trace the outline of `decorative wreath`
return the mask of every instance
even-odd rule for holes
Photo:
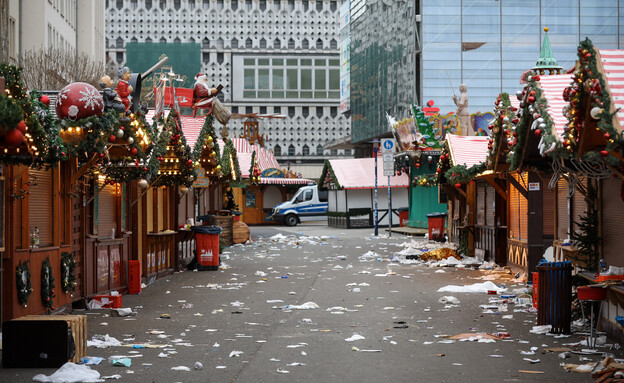
[[[55,297],[55,291],[54,278],[52,274],[52,268],[48,257],[44,260],[42,264],[41,275],[41,292],[42,302],[43,306],[49,310],[54,310],[53,302],[53,298]]]
[[[16,268],[16,279],[18,298],[19,303],[27,307],[27,303],[30,295],[33,291],[31,284],[31,274],[28,265],[29,261],[24,261],[22,264],[21,260]]]
[[[72,254],[67,252],[61,252],[61,267],[62,289],[63,293],[73,293],[75,289],[76,283],[75,269],[76,263],[74,258]]]

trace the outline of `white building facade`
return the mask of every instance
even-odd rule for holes
[[[108,57],[123,66],[126,60],[126,42],[201,43],[201,68],[208,76],[210,84],[223,84],[223,103],[237,113],[281,114],[287,116],[282,119],[263,119],[260,123],[260,133],[266,136],[264,147],[273,151],[277,159],[305,177],[318,178],[324,158],[350,156],[350,151],[323,150],[324,144],[349,134],[349,119],[339,112],[340,102],[339,28],[338,24],[339,2],[327,0],[151,0],[108,1],[107,6],[106,49]],[[231,134],[238,136],[243,132],[243,120],[231,120],[228,126]]]

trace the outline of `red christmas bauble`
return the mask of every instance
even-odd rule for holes
[[[132,156],[136,156],[138,153],[138,152],[137,148],[134,148],[134,147],[130,149],[130,153]]]
[[[6,146],[11,147],[15,147],[21,145],[24,140],[24,136],[20,130],[16,128],[16,129],[9,130],[5,135],[5,142]]]
[[[50,100],[48,96],[46,95],[42,95],[41,97],[40,95],[39,101],[43,103],[45,105],[49,107],[50,103]]]
[[[605,139],[608,139],[606,140],[610,139],[610,134],[609,133],[605,133],[604,135]]]
[[[438,174],[442,172],[442,169],[438,168],[436,171]]]
[[[189,159],[186,163],[188,167],[191,167],[193,165],[193,161]]]
[[[22,119],[17,125],[17,129],[23,134],[27,133],[26,132],[27,125],[26,124]]]
[[[539,137],[540,135],[541,137],[542,131],[540,129],[536,129],[535,131],[535,135]]]
[[[459,187],[460,189],[462,185],[461,184],[461,183],[457,183],[456,182],[455,187],[459,189]]]
[[[607,150],[602,150],[600,153],[602,157],[607,157],[609,153]]]
[[[68,85],[59,92],[56,103],[56,110],[58,118],[68,118],[72,120],[80,120],[94,115],[101,116],[103,112],[104,106],[103,98],[100,93],[96,88],[89,84],[81,82],[77,82]]]
[[[530,96],[529,98],[528,96],[528,101],[529,103],[533,103],[535,102],[535,98],[534,96]]]
[[[109,142],[115,142],[116,140],[116,136],[112,134],[111,134],[109,138]]]

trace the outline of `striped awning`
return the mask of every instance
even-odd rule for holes
[[[354,159],[330,159],[329,163],[336,178],[337,183],[345,189],[371,189],[375,187],[375,158],[356,158]],[[377,174],[378,178],[377,183],[379,187],[388,187],[388,178],[390,182],[390,187],[409,187],[409,177],[405,174],[388,177],[383,176],[383,159],[379,157],[377,163]]]
[[[569,87],[573,79],[573,74],[561,74],[559,75],[541,75],[540,78],[539,85],[548,104],[547,109],[549,116],[554,121],[555,134],[560,141],[565,128],[568,122],[568,118],[563,113],[563,107],[570,104],[563,99],[563,92],[565,88]]]
[[[312,184],[316,184],[313,180],[301,178],[270,178],[260,177],[260,184],[270,184],[283,185],[298,184],[303,185]]]
[[[447,140],[451,156],[452,166],[461,165],[468,167],[474,166],[486,161],[488,153],[488,147],[489,137],[485,136],[462,136],[450,134],[447,134],[446,139]]]
[[[620,109],[617,114],[617,119],[620,125],[620,129],[624,130],[624,50],[604,50],[599,50],[600,56],[604,69],[605,75],[614,105],[615,109]]]

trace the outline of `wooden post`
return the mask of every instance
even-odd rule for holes
[[[534,172],[528,172],[528,180],[529,186],[527,191],[528,195],[528,222],[528,251],[527,268],[529,273],[536,271],[537,264],[542,257],[544,249],[543,242],[543,189],[544,185],[538,175]]]
[[[475,236],[476,210],[476,182],[471,181],[467,184],[466,193],[466,204],[468,211],[468,227],[472,229],[468,229],[468,251],[470,256],[473,257],[475,248]]]

